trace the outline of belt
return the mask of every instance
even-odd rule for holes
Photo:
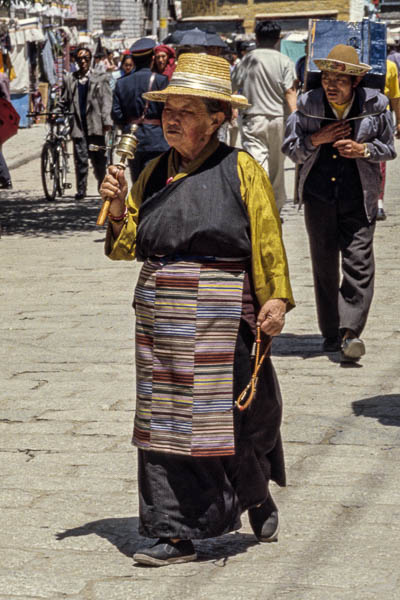
[[[132,124],[142,125],[140,124],[156,125],[161,126],[161,120],[159,119],[143,119],[139,118],[137,119],[133,119],[129,122]]]

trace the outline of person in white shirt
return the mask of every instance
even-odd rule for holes
[[[275,199],[279,212],[286,201],[286,195],[284,177],[284,156],[281,151],[285,128],[285,122],[288,115],[296,109],[296,93],[295,84],[296,76],[294,63],[286,56],[277,50],[281,29],[274,21],[259,21],[255,29],[257,48],[249,52],[235,68],[232,74],[233,89],[242,93],[247,97],[251,106],[243,111],[241,123],[243,148],[253,156],[267,172],[274,190]]]

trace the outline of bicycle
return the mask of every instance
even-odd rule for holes
[[[44,193],[47,200],[54,201],[57,195],[62,197],[65,190],[71,188],[72,184],[67,182],[67,176],[69,172],[69,154],[67,150],[67,145],[71,129],[68,118],[74,113],[68,113],[62,114],[54,112],[44,112],[42,113],[28,113],[28,116],[46,116],[48,124],[50,128],[41,151],[41,177]]]

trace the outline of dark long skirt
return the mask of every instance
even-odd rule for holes
[[[262,502],[267,498],[269,481],[273,480],[280,486],[285,486],[285,471],[280,429],[282,410],[280,390],[270,358],[266,358],[262,366],[256,397],[247,411],[240,412],[235,408],[234,418],[236,451],[234,456],[197,458],[150,451],[138,450],[138,462],[140,534],[149,537],[168,537],[184,539],[201,539],[218,536],[241,528],[240,514],[246,510]],[[251,351],[254,339],[254,335],[246,321],[242,320],[236,345],[234,363],[234,398],[238,397],[250,379],[252,371]]]

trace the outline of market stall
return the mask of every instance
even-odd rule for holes
[[[10,83],[11,100],[14,107],[20,115],[20,127],[29,127],[31,122],[27,115],[31,110],[39,112],[46,107],[49,89],[54,87],[61,89],[63,74],[69,70],[69,52],[70,42],[78,39],[77,34],[61,24],[60,19],[56,20],[43,14],[20,18],[1,19],[0,24],[0,71],[6,74]],[[31,8],[37,12],[37,4]]]

